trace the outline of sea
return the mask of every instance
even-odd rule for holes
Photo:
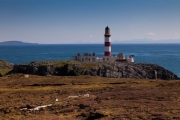
[[[102,44],[52,44],[48,45],[38,44],[35,44],[31,45],[0,45],[0,60],[3,60],[16,64],[28,63],[34,61],[41,60],[50,61],[67,60],[71,60],[72,56],[76,56],[79,52],[81,56],[82,55],[86,52],[90,54],[94,53],[97,55],[103,55],[104,53],[104,45]],[[180,77],[180,44],[112,44],[111,48],[112,54],[112,55],[116,55],[119,53],[124,53],[126,57],[130,55],[134,55],[135,57],[134,58],[135,62],[140,63],[150,63],[157,64],[171,71]]]

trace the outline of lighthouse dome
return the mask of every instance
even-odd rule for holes
[[[110,35],[110,30],[108,26],[105,28],[105,35]]]
[[[109,30],[109,27],[108,26],[104,29]]]

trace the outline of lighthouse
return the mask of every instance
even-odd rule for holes
[[[104,56],[111,56],[111,40],[110,35],[111,37],[110,32],[110,30],[108,26],[105,28],[105,35],[104,33],[105,38],[104,45]]]
[[[94,54],[96,53],[91,54],[87,53],[84,53],[84,55],[80,55],[80,53],[78,53],[75,57],[74,55],[72,59],[75,60],[83,62],[104,62],[108,61],[115,62],[134,62],[134,55],[130,55],[129,57],[125,58],[125,55],[123,53],[119,53],[116,57],[116,55],[112,55],[111,57],[111,36],[109,27],[108,26],[105,28],[104,41],[104,55],[102,56]]]

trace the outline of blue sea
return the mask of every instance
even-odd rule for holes
[[[104,45],[102,44],[68,44],[46,45],[41,45],[37,44],[39,45],[0,45],[0,60],[4,60],[15,64],[28,63],[32,61],[41,60],[48,60],[46,61],[55,60],[69,60],[78,53],[82,55],[86,52],[90,53],[91,54],[95,51],[96,55],[103,55],[104,53]],[[142,63],[154,63],[164,67],[165,68],[173,72],[177,75],[180,76],[180,44],[113,44],[112,47],[112,54],[116,55],[120,52],[124,53],[127,57],[128,56],[132,54],[135,55],[135,62]]]

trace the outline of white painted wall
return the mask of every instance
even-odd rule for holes
[[[107,52],[111,52],[111,46],[107,47],[104,47],[104,51]]]
[[[111,37],[105,37],[105,42],[111,42]]]

